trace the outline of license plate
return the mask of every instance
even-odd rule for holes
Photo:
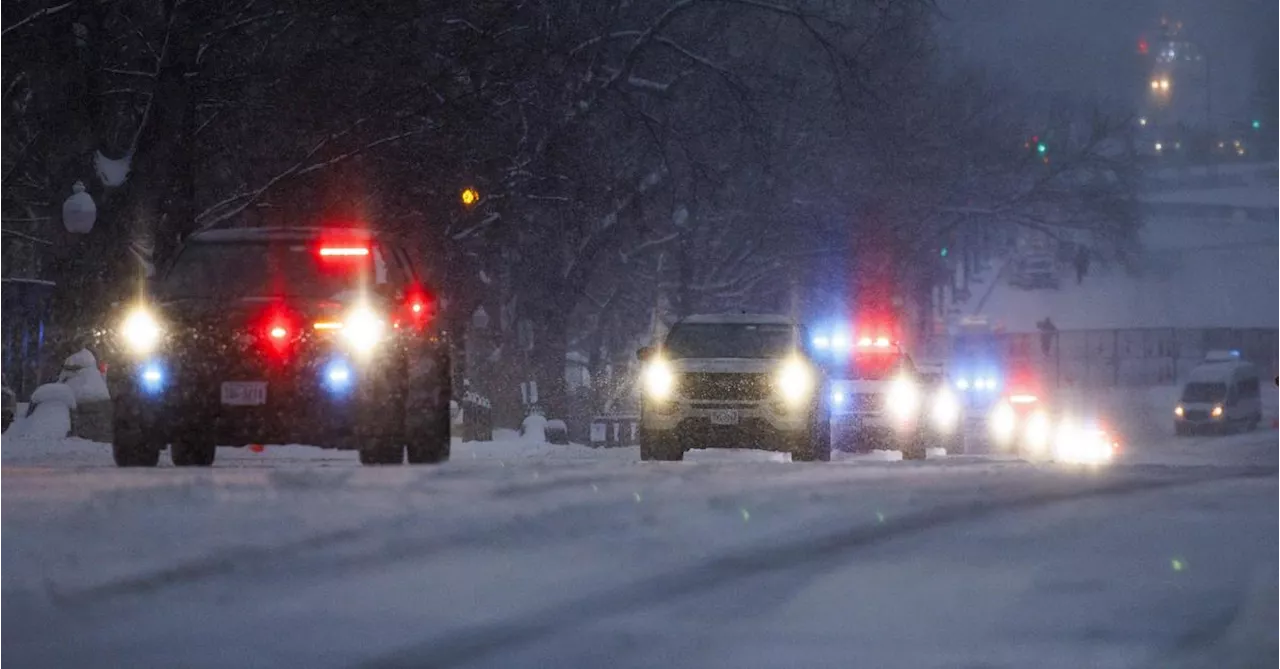
[[[267,392],[267,382],[224,382],[221,386],[221,401],[222,405],[241,406],[257,406],[266,404]]]
[[[734,410],[717,410],[712,412],[711,417],[711,423],[714,425],[737,425],[739,421],[738,411]]]

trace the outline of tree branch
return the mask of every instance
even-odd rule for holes
[[[59,5],[49,7],[39,10],[10,26],[5,28],[0,32],[0,36],[5,35],[14,30],[40,18],[52,15],[76,5],[76,0],[72,0]]]

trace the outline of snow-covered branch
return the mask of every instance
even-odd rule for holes
[[[333,140],[348,133],[346,131],[326,138],[315,145],[301,160],[273,177],[260,187],[250,191],[242,191],[223,200],[210,207],[196,217],[201,230],[215,227],[241,213],[264,195],[284,181],[324,169],[349,159],[378,146],[396,141],[423,132],[421,129],[397,134],[376,140],[328,159],[312,163],[311,159]],[[228,210],[218,213],[220,209],[231,206]]]
[[[71,0],[62,4],[45,8],[37,11],[10,26],[3,29],[0,33],[0,37],[5,35],[14,30],[40,18],[52,15],[74,6],[77,1]]]
[[[21,232],[8,229],[0,229],[0,233],[4,235],[18,238],[38,244],[51,246],[53,242]],[[47,216],[40,220],[48,220]],[[7,220],[13,221],[16,219],[8,219]],[[36,219],[27,219],[30,220],[38,220]]]

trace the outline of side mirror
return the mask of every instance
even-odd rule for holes
[[[643,346],[637,350],[636,355],[637,359],[642,362],[646,362],[653,357],[654,351],[653,346]]]

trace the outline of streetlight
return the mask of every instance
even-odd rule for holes
[[[466,187],[461,193],[460,198],[463,205],[469,207],[477,203],[480,197],[478,191],[470,187]]]

